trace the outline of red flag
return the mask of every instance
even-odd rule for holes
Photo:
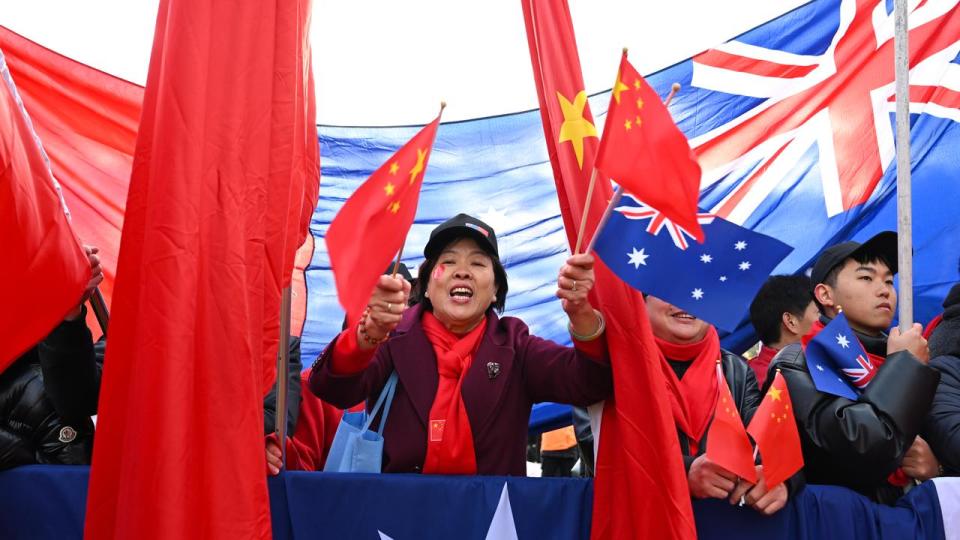
[[[349,325],[357,323],[383,270],[397,255],[404,242],[415,216],[422,182],[440,119],[439,116],[411,139],[365,181],[349,198],[331,223],[326,236],[326,241],[337,288],[338,297],[347,314]]]
[[[293,254],[286,239],[288,219],[300,220],[302,203],[291,191],[289,175],[308,177],[312,163],[278,133],[294,132],[313,118],[298,119],[303,97],[296,89],[308,75],[287,87],[282,79],[308,57],[305,27],[309,0],[292,0],[266,4],[163,0],[160,5],[127,202],[111,329],[100,400],[98,428],[88,495],[85,532],[87,538],[269,538],[271,525],[264,470],[262,397],[267,363],[275,364],[276,349],[265,348],[266,330],[277,315],[282,277],[273,268],[284,268]],[[228,370],[217,359],[228,359]]]
[[[749,440],[730,390],[718,364],[717,369],[717,375],[719,379],[719,392],[714,417],[707,433],[707,447],[706,454],[709,460],[719,465],[732,473],[753,483],[757,481],[756,470],[752,453],[753,449]]]
[[[778,370],[773,382],[751,421],[747,431],[757,443],[763,464],[763,476],[768,489],[783,482],[801,469],[804,464],[799,436],[793,414],[791,398],[784,378]]]
[[[641,295],[618,279],[600,260],[596,265],[597,282],[590,301],[605,314],[607,325],[606,336],[614,374],[614,399],[606,401],[599,437],[599,451],[594,488],[594,508],[591,534],[594,539],[623,538],[695,538],[696,533],[689,493],[666,384]],[[598,142],[584,87],[570,13],[565,0],[523,0],[522,5],[548,151],[553,168],[562,217],[571,248],[575,243]],[[588,231],[594,231],[613,190],[608,179],[600,177],[589,205]]]
[[[675,124],[660,98],[628,61],[624,51],[612,92],[602,138],[596,161],[596,167],[617,181],[624,189],[655,209],[700,241],[705,239],[697,218],[701,169],[689,146],[687,139]]]
[[[5,252],[0,279],[7,284],[3,308],[0,312],[0,328],[4,329],[4,339],[0,341],[0,371],[4,370],[23,353],[45,337],[79,301],[90,276],[89,263],[64,211],[59,189],[27,114],[20,104],[17,91],[5,62],[4,55],[0,52],[0,142],[0,242]]]
[[[105,280],[98,286],[110,306],[126,200],[143,97],[143,88],[72,60],[43,47],[5,28],[0,26],[0,45],[34,127],[41,140],[72,217],[71,224],[77,235],[87,243],[98,246]],[[299,248],[293,274],[293,332],[299,335],[305,317],[306,293],[303,272],[312,255],[314,238],[308,234],[307,226],[317,199],[318,181],[304,187],[300,223],[295,225],[306,240],[294,241]],[[304,141],[304,152],[318,152],[315,135],[297,129],[298,141]],[[297,106],[309,118],[315,118],[312,97],[314,93],[311,77],[306,94],[307,101]],[[88,323],[95,338],[99,337],[99,328],[91,310],[88,314]],[[288,76],[279,81],[302,88],[301,82]],[[296,199],[296,182],[291,181],[290,198]],[[286,278],[291,273],[280,270]],[[292,109],[295,102],[287,104]]]

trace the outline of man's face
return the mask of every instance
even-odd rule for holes
[[[875,335],[890,328],[895,312],[897,301],[892,272],[883,262],[859,263],[851,258],[844,262],[834,288],[824,284],[818,285],[819,299],[832,315],[836,315],[838,308],[842,309],[853,328],[862,332]]]

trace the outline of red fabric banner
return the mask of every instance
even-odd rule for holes
[[[346,312],[349,326],[357,325],[378,279],[391,260],[395,260],[415,217],[422,183],[440,120],[440,116],[423,128],[365,181],[348,199],[332,222],[326,236],[326,241],[339,299]]]
[[[139,124],[144,91],[142,87],[107,74],[60,55],[0,26],[0,48],[4,53],[26,109],[41,140],[72,216],[72,225],[78,237],[85,243],[98,246],[105,279],[99,287],[110,306],[136,137]],[[305,316],[306,296],[303,273],[313,251],[312,237],[305,230],[311,216],[301,213],[302,233],[306,238],[297,254],[293,276],[293,303],[292,332],[300,334]],[[99,328],[91,311],[87,320],[95,338],[99,337]],[[303,203],[315,206],[316,192],[311,200],[305,192]],[[307,116],[314,118],[312,102],[306,102]],[[301,129],[300,137],[306,141],[310,135]],[[311,79],[307,97],[314,96]]]
[[[304,192],[316,162],[289,141],[310,136],[296,131],[313,124],[300,84],[309,85],[309,51],[305,35],[309,0],[289,0],[273,3],[162,0],[160,7],[125,213],[112,322],[100,400],[98,430],[88,495],[85,536],[91,538],[269,538],[271,525],[264,470],[262,395],[276,362],[276,347],[269,347],[269,330],[276,322],[283,279],[276,268],[286,268],[292,255],[289,220],[301,220]]]
[[[0,152],[0,243],[5,250],[4,262],[0,267],[0,282],[7,284],[3,308],[0,312],[0,326],[5,334],[0,342],[0,371],[4,370],[21,355],[45,337],[79,302],[91,274],[90,265],[65,213],[58,187],[26,113],[18,102],[18,94],[10,73],[0,54]]]
[[[614,399],[608,400],[604,409],[594,487],[594,508],[591,536],[595,539],[630,538],[695,538],[696,534],[687,482],[663,372],[640,293],[623,283],[599,260],[596,265],[597,282],[590,301],[605,314],[607,325],[606,336],[614,374]],[[598,145],[597,133],[587,101],[569,9],[565,0],[521,0],[548,151],[553,169],[562,215],[570,246],[574,246]],[[613,189],[608,179],[600,177],[589,205],[588,233],[594,231]]]

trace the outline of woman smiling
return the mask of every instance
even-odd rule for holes
[[[584,406],[607,398],[612,390],[612,376],[606,349],[603,317],[586,298],[595,281],[592,255],[572,255],[559,271],[557,296],[569,320],[569,329],[575,345],[572,349],[529,334],[527,326],[517,318],[497,316],[504,308],[508,285],[492,227],[477,219],[462,213],[435,228],[424,250],[426,261],[420,266],[415,308],[405,309],[411,288],[403,280],[382,276],[371,296],[366,313],[356,328],[347,328],[327,348],[314,365],[309,381],[312,391],[327,402],[345,408],[378,395],[394,369],[400,378],[384,432],[383,471],[447,474],[525,475],[526,428],[533,403],[551,401]]]

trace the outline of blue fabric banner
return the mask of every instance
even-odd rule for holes
[[[794,273],[807,270],[823,247],[848,239],[863,240],[882,230],[896,230],[891,1],[816,0],[700,55],[648,76],[649,83],[664,97],[674,81],[683,86],[669,108],[699,157],[704,173],[700,202],[702,209],[788,244],[795,249],[773,272]],[[417,217],[404,252],[404,262],[415,269],[430,228],[461,211],[476,215],[496,228],[510,281],[507,314],[522,318],[536,335],[568,344],[563,313],[553,295],[556,275],[567,251],[539,111],[442,124],[426,176]],[[916,50],[911,77],[911,146],[913,171],[916,320],[927,321],[938,312],[949,285],[960,279],[960,215],[954,207],[960,198],[960,153],[960,100],[951,85],[960,70],[960,11],[954,2],[924,2],[912,12],[911,46]],[[303,349],[307,359],[317,355],[341,327],[342,313],[336,300],[323,235],[340,206],[364,179],[420,128],[416,127],[360,128],[320,126],[323,185],[311,228],[317,247],[306,274],[309,294]],[[724,347],[740,351],[755,342],[754,330],[745,322],[723,338]],[[589,100],[600,131],[610,93],[602,93]]]

